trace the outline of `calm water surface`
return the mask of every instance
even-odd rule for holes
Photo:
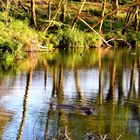
[[[94,49],[88,50],[84,50],[56,50],[52,53],[48,53],[28,54],[27,59],[13,66],[5,66],[3,61],[1,62],[0,73],[0,139],[5,140],[52,140],[53,138],[61,140],[68,137],[72,140],[87,140],[89,134],[98,139],[99,135],[103,137],[106,135],[107,139],[115,140],[119,138],[123,140],[140,140],[140,55],[140,49],[131,50],[125,49]],[[91,108],[93,114],[89,115],[85,114],[86,108]]]

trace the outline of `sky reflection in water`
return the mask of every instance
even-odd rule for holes
[[[24,61],[18,64],[18,66],[13,66],[9,68],[1,69],[0,74],[0,139],[9,140],[28,140],[37,139],[39,140],[57,138],[62,140],[65,134],[73,140],[83,140],[87,138],[87,133],[92,132],[95,138],[99,134],[103,136],[107,134],[107,138],[116,139],[120,136],[124,140],[134,140],[139,139],[140,129],[139,99],[140,97],[140,56],[139,58],[140,49],[135,50],[121,49],[96,49],[88,50],[69,50],[59,51],[57,50],[53,53],[29,54],[29,57]],[[86,115],[84,109],[86,107],[93,109],[93,115]],[[136,51],[136,55],[132,55],[135,53]]]

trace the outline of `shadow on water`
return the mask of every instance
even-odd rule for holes
[[[55,138],[59,140],[64,139],[68,139],[77,140],[94,138],[99,139],[104,136],[108,139],[114,140],[118,138],[131,140],[135,139],[139,139],[140,131],[140,110],[139,112],[140,98],[140,49],[130,50],[125,48],[121,49],[114,48],[116,49],[88,49],[82,50],[78,49],[62,50],[57,50],[53,53],[30,54],[28,58],[19,64],[17,68],[13,68],[5,73],[1,68],[0,75],[1,79],[0,86],[0,90],[2,93],[0,97],[0,107],[3,109],[15,110],[15,114],[12,114],[12,119],[8,119],[6,124],[2,124],[2,130],[0,130],[0,139],[4,138],[8,135],[9,139],[13,137],[9,131],[15,133],[14,137],[18,140],[23,139],[39,139],[50,140]],[[18,111],[22,108],[23,110],[21,116]],[[12,127],[15,122],[18,127]],[[0,114],[0,118],[2,118],[2,114]]]

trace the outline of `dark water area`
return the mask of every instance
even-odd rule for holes
[[[0,139],[5,140],[50,140],[54,139],[59,140],[65,139],[78,140],[87,140],[94,137],[97,140],[105,137],[110,140],[115,140],[119,139],[124,140],[140,140],[140,49],[133,49],[124,48],[120,49],[114,48],[116,49],[102,49],[56,50],[52,53],[29,53],[27,59],[11,66],[5,66],[1,61],[0,74]],[[88,108],[91,112],[90,114],[86,113]]]

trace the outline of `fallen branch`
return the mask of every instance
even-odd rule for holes
[[[100,24],[101,21],[106,19],[107,17],[112,15],[118,11],[118,10],[122,10],[126,8],[131,7],[138,5],[140,5],[140,2],[136,2],[138,3],[131,4],[127,4],[122,7],[118,8],[111,12],[108,12],[105,16],[100,18],[97,22],[92,25],[91,27],[94,28],[99,24]]]
[[[100,135],[101,140],[106,140],[107,134],[104,136]]]
[[[101,35],[90,26],[87,22],[82,19],[83,18],[78,17],[78,19],[84,23],[87,27],[97,35],[98,35],[101,40],[109,47],[111,47],[110,43],[109,45],[108,43]]]
[[[67,130],[65,126],[64,133],[64,134],[67,140],[71,140],[70,139],[67,134]]]
[[[108,40],[107,41],[107,42],[116,41],[121,41],[126,45],[127,45],[130,50],[132,48],[132,46],[127,40],[123,39],[119,38],[121,39],[119,39],[115,37],[113,38],[112,38]]]
[[[121,133],[118,138],[115,140],[119,140],[121,137]]]
[[[116,40],[115,36],[114,38],[112,38],[106,41],[109,42]]]

